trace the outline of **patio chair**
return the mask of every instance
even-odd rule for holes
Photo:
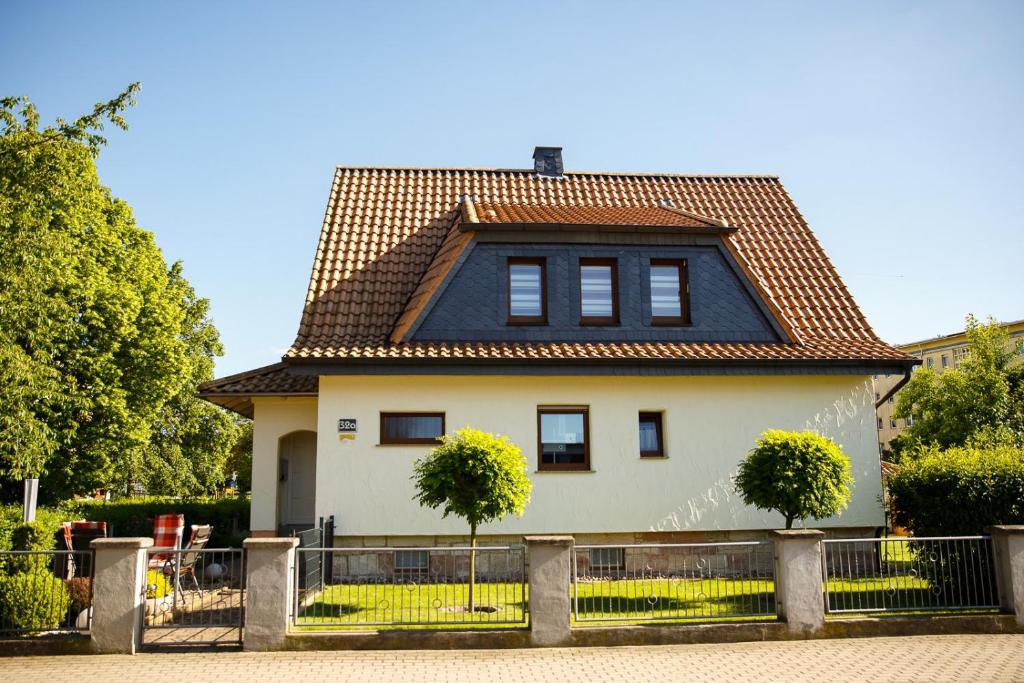
[[[206,546],[212,534],[212,525],[192,525],[190,540],[185,552],[180,554],[181,560],[178,575],[179,585],[177,590],[181,590],[180,582],[182,577],[186,576],[191,579],[193,585],[202,597],[203,592],[195,572],[195,566],[202,553],[198,552]]]
[[[65,547],[69,551],[65,574],[65,578],[69,579],[78,576],[87,576],[91,567],[81,566],[78,560],[79,557],[89,557],[86,551],[90,550],[92,539],[107,537],[108,528],[106,521],[93,521],[77,520],[79,521],[63,522],[61,526],[61,532]]]
[[[153,550],[166,549],[180,550],[184,526],[184,514],[162,514],[154,517]],[[163,570],[168,564],[173,565],[177,553],[166,553],[154,552],[150,557],[148,565],[149,569]]]

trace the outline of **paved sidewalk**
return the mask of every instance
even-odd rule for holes
[[[315,680],[350,681],[511,681],[542,682],[603,681],[751,681],[1024,681],[1024,635],[959,635],[886,638],[645,647],[505,650],[244,653],[240,652],[153,654],[129,656],[79,656],[0,658],[0,670],[4,680],[19,683],[95,680],[110,681],[294,681]]]

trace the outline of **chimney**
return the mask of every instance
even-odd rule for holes
[[[535,172],[541,177],[556,178],[561,178],[563,174],[562,147],[550,147],[536,146],[533,155]]]

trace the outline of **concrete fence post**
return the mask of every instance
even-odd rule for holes
[[[825,533],[816,530],[800,529],[796,530],[777,530],[773,532],[775,567],[775,594],[780,618],[787,622],[789,632],[810,635],[824,627],[823,580],[821,542]]]
[[[246,572],[246,596],[243,649],[248,650],[278,650],[284,647],[293,603],[295,555],[298,538],[249,538],[244,541]]]
[[[995,571],[1000,602],[1000,606],[1003,611],[1015,614],[1016,622],[1019,626],[1024,626],[1024,525],[1000,525],[986,529],[992,538],[995,560]]]
[[[570,536],[529,536],[524,539],[527,546],[529,570],[528,584],[529,588],[529,618],[531,643],[536,646],[557,646],[569,644],[571,637],[570,622],[571,556],[574,539]]]
[[[142,643],[142,629],[144,617],[147,563],[147,549],[153,545],[152,539],[141,537],[102,538],[91,541],[91,548],[95,551],[91,626],[90,635],[93,650],[99,653],[134,654]]]

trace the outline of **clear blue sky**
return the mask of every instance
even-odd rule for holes
[[[779,173],[876,329],[888,341],[901,342],[958,330],[967,312],[1024,319],[1024,2],[472,2],[286,3],[7,3],[0,19],[0,94],[30,95],[46,118],[77,115],[137,79],[144,85],[128,134],[114,133],[100,161],[103,181],[134,207],[139,223],[154,232],[168,259],[184,261],[187,275],[211,306],[228,352],[217,365],[220,376],[276,361],[293,340],[335,164],[528,167],[534,144],[563,145],[568,170]]]

